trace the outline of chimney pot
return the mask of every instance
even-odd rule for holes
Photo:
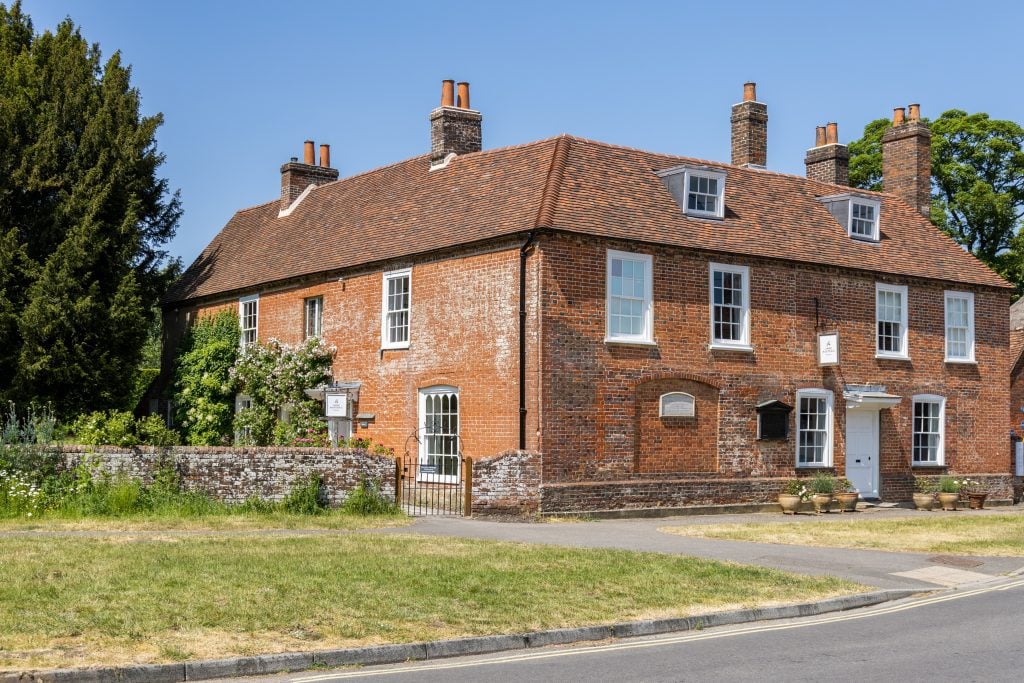
[[[304,143],[304,150],[303,163],[310,165],[315,165],[314,141],[310,140],[306,140]]]
[[[324,168],[330,168],[330,144],[320,144],[320,166]]]
[[[768,118],[767,105],[756,100],[755,83],[749,82],[744,84],[744,100],[732,106],[731,115],[731,161],[733,165],[762,168],[766,166],[767,148],[767,128]]]
[[[746,82],[744,84],[743,101],[756,101],[756,82]]]
[[[920,104],[909,104],[909,117],[902,108],[894,109],[893,127],[886,130],[882,136],[883,182],[884,191],[898,196],[924,216],[928,218],[931,208],[931,132],[920,119]]]
[[[893,109],[893,126],[900,126],[904,124],[905,120],[905,111],[903,107],[898,107]]]
[[[457,105],[459,108],[468,109],[470,108],[469,88],[469,82],[459,82],[458,84]]]
[[[909,112],[908,113],[908,118],[910,122],[918,122],[920,119],[920,105],[915,103],[908,105]]]
[[[442,80],[441,107],[450,107],[454,106],[454,80]]]
[[[826,129],[826,144],[838,144],[838,137],[837,122],[828,122]]]
[[[815,132],[815,147],[820,147],[826,144],[826,126],[817,126]]]

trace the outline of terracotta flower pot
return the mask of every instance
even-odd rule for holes
[[[928,493],[922,493],[918,492],[913,494],[913,502],[917,510],[931,511],[935,502],[935,498],[934,494]]]
[[[821,514],[823,512],[828,512],[833,498],[832,494],[827,494],[817,493],[812,495],[811,500],[817,514]]]
[[[797,514],[801,503],[801,498],[799,495],[787,494],[779,494],[778,499],[779,504],[782,508],[783,514]]]
[[[839,510],[841,513],[846,512],[852,512],[856,511],[856,506],[860,495],[856,492],[842,492],[834,495],[839,504]]]
[[[984,502],[987,496],[987,493],[968,493],[968,502],[970,509],[983,509]]]
[[[938,495],[938,499],[944,511],[955,511],[957,508],[957,503],[959,500],[959,493],[948,493],[940,492]]]

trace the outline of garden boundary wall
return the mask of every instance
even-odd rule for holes
[[[66,466],[73,468],[86,459],[96,463],[99,470],[112,474],[120,473],[149,482],[161,466],[174,465],[186,490],[202,492],[224,502],[239,503],[251,497],[277,501],[285,497],[295,485],[315,473],[320,475],[324,492],[330,505],[339,506],[364,478],[379,482],[383,496],[394,501],[395,467],[393,456],[371,454],[364,449],[297,448],[277,447],[195,447],[183,446],[167,448],[149,447],[120,448],[109,446],[84,446],[64,445],[62,449]]]

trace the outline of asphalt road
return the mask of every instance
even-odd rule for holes
[[[377,680],[389,682],[570,681],[816,681],[1024,681],[1024,579],[1016,578],[992,582],[978,587],[947,591],[870,608],[810,618],[758,623],[649,638],[624,640],[584,646],[507,652],[492,655],[328,672],[311,672],[250,680],[304,683],[357,680]]]

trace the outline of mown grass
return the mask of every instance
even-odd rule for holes
[[[340,509],[327,509],[316,515],[291,513],[283,511],[256,512],[224,507],[221,511],[184,516],[170,512],[138,512],[115,517],[72,514],[63,514],[59,511],[50,511],[41,519],[23,517],[0,519],[0,532],[54,531],[58,532],[79,531],[99,532],[112,531],[251,531],[281,529],[293,530],[314,529],[351,530],[406,526],[412,519],[402,514],[361,515],[349,513]]]
[[[964,512],[955,514],[921,513],[924,517],[893,520],[857,520],[822,523],[764,523],[692,525],[661,528],[664,532],[686,536],[768,543],[885,550],[892,551],[999,556],[1024,556],[1024,514],[973,514]]]
[[[221,537],[119,535],[104,538],[10,537],[0,539],[0,668],[15,669],[163,661],[419,640],[466,635],[523,631],[633,619],[696,614],[720,609],[792,602],[854,592],[863,587],[831,577],[817,578],[692,558],[609,550],[589,550],[416,536],[360,534],[307,537],[248,535]]]

